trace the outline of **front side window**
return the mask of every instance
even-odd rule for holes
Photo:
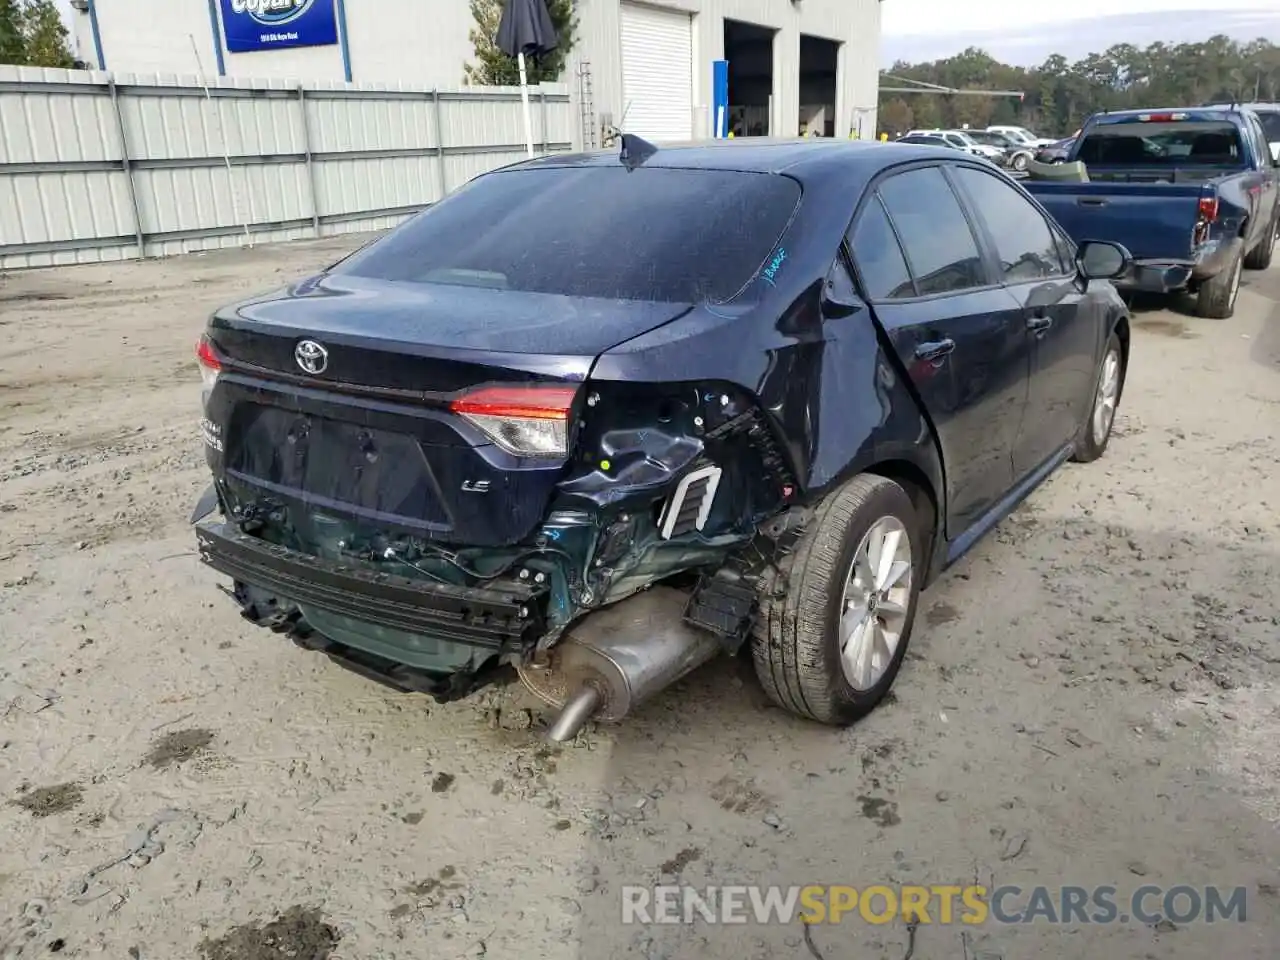
[[[958,292],[987,285],[988,281],[977,242],[959,203],[941,170],[935,166],[907,171],[885,180],[878,191],[891,221],[902,242],[903,250],[919,295],[924,296]]]
[[[986,224],[1000,260],[1003,281],[1011,283],[1061,276],[1064,272],[1057,244],[1048,223],[1040,212],[1014,188],[997,177],[975,169],[961,167],[953,172],[981,218]]]
[[[629,172],[621,166],[586,165],[512,170],[484,175],[339,264],[333,272],[375,279],[426,284],[480,286],[495,289],[576,297],[690,303],[727,300],[748,284],[774,250],[800,199],[799,183],[781,175],[715,170],[644,168]]]

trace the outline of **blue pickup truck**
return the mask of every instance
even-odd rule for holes
[[[1197,296],[1197,314],[1210,318],[1229,318],[1234,312],[1242,269],[1265,269],[1271,261],[1280,227],[1280,160],[1274,159],[1259,118],[1249,109],[1228,107],[1128,111],[1096,114],[1085,123],[1064,164],[1036,171],[1023,184],[1077,242],[1088,239],[1121,242],[1134,256],[1134,267],[1119,283],[1124,288],[1164,293],[1185,290]]]

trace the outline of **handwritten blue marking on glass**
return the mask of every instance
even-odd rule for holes
[[[785,248],[779,248],[764,269],[762,275],[764,280],[772,286],[775,285],[775,279],[787,257],[787,253]]]

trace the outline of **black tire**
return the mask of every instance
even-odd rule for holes
[[[1087,463],[1099,459],[1105,452],[1114,427],[1115,416],[1123,391],[1125,370],[1123,350],[1118,335],[1113,332],[1110,337],[1095,379],[1093,392],[1082,424],[1076,438],[1071,459],[1076,462]],[[1116,380],[1113,408],[1100,433],[1095,418],[1105,378],[1108,374],[1110,360],[1115,362]]]
[[[921,529],[910,496],[897,482],[867,473],[853,478],[823,501],[794,548],[780,564],[782,594],[762,597],[752,639],[754,667],[767,696],[777,705],[800,716],[830,725],[846,726],[871,711],[891,688],[908,645],[924,571],[925,539],[933,531]],[[856,552],[871,528],[883,518],[893,518],[905,528],[910,544],[911,576],[898,643],[882,676],[866,690],[856,690],[846,679],[841,664],[839,628],[846,585]]]
[[[1029,157],[1025,154],[1019,153],[1014,155],[1011,165],[1015,171],[1022,172],[1026,171],[1028,165]]]
[[[1245,257],[1243,265],[1245,269],[1256,270],[1265,270],[1271,265],[1277,237],[1277,226],[1280,221],[1279,216],[1266,232],[1266,237]]]
[[[1196,314],[1201,317],[1212,319],[1227,319],[1233,316],[1239,289],[1243,262],[1243,251],[1238,251],[1228,264],[1217,274],[1201,282],[1197,295]]]

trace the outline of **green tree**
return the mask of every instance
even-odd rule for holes
[[[68,44],[68,34],[53,0],[0,0],[0,63],[44,67],[70,68],[74,63]]]
[[[21,31],[22,15],[17,0],[0,0],[0,64],[25,64],[25,50]]]
[[[1034,69],[999,63],[983,51],[969,48],[949,58],[922,64],[897,63],[887,72],[894,77],[962,89],[1021,90],[1026,94],[1021,100],[1005,96],[950,96],[943,93],[920,93],[906,98],[918,126],[984,125],[995,122],[1024,124],[1045,135],[1066,135],[1077,129],[1090,114],[1101,110],[1152,107],[1172,107],[1224,100],[1274,100],[1280,97],[1280,45],[1263,38],[1244,44],[1219,34],[1199,43],[1176,44],[1154,43],[1142,49],[1122,42],[1101,53],[1092,53],[1073,63],[1055,53]],[[898,94],[885,93],[880,109],[901,112]],[[884,86],[903,86],[899,80],[881,77]]]
[[[475,24],[469,35],[477,61],[464,67],[465,80],[468,84],[482,86],[519,85],[519,72],[517,62],[498,49],[495,40],[505,0],[471,0],[470,7]],[[576,40],[577,21],[573,9],[573,0],[546,0],[549,14],[558,36],[558,44],[555,50],[535,63],[526,58],[526,75],[529,83],[554,82],[561,78],[567,58]]]
[[[69,68],[73,66],[74,59],[68,46],[68,32],[55,5],[53,0],[26,0],[22,12],[22,31],[27,64],[32,66]]]

